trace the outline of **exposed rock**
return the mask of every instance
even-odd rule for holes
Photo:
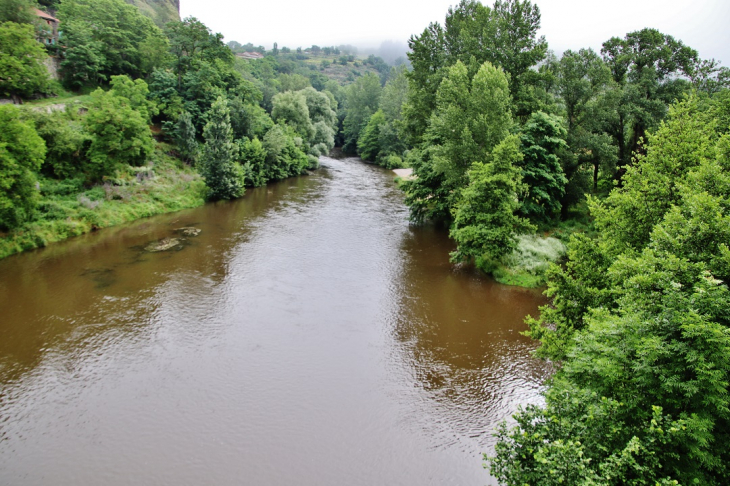
[[[185,236],[191,237],[198,236],[201,232],[202,230],[198,228],[192,227],[182,227],[184,228],[179,228],[174,231],[176,231],[184,235]]]
[[[181,246],[181,240],[177,238],[165,238],[148,244],[145,250],[149,252],[158,252],[165,251],[177,248]]]
[[[152,19],[159,27],[163,28],[168,22],[180,20],[179,5],[179,0],[125,0],[129,3],[138,7],[140,12]]]

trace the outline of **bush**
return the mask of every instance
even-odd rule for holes
[[[46,149],[44,141],[30,124],[22,121],[18,109],[12,106],[0,106],[0,228],[9,229],[14,228],[30,218],[37,203],[38,193],[36,178],[34,173],[39,169],[45,155]]]
[[[47,150],[45,160],[42,167],[42,172],[46,175],[60,179],[73,178],[84,174],[87,168],[88,160],[86,156],[86,151],[91,141],[91,137],[84,129],[82,124],[74,113],[70,110],[65,112],[61,111],[53,111],[49,113],[33,111],[26,111],[23,116],[34,122],[37,132],[45,142]]]
[[[98,180],[102,177],[113,174],[120,165],[125,164],[136,166],[143,165],[154,150],[154,145],[151,132],[143,115],[132,107],[132,104],[128,98],[117,95],[113,92],[105,92],[98,89],[92,93],[92,100],[89,111],[84,120],[84,126],[92,138],[87,154],[89,159],[87,175],[93,180]]]

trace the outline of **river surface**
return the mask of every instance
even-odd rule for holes
[[[498,285],[468,269],[456,268],[447,261],[452,245],[443,231],[408,225],[407,210],[390,172],[352,159],[321,159],[323,167],[315,173],[252,190],[236,202],[215,204],[105,230],[0,261],[0,485],[471,485],[496,484],[482,467],[482,452],[492,451],[494,426],[524,403],[536,403],[548,369],[529,355],[534,345],[520,334],[525,314],[534,313],[543,300],[539,292]],[[180,227],[195,227],[203,231],[173,250],[151,254],[143,249],[151,242],[176,235]]]

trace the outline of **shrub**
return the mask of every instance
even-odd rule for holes
[[[10,229],[15,227],[30,218],[37,203],[38,195],[37,181],[34,173],[39,169],[45,155],[46,149],[44,141],[30,124],[22,121],[18,109],[12,106],[0,106],[0,228]]]

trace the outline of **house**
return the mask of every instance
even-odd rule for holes
[[[59,31],[58,29],[60,21],[51,15],[36,8],[34,8],[35,15],[41,19],[47,26],[39,35],[39,41],[40,41],[47,45],[54,45],[57,43],[59,36]]]

